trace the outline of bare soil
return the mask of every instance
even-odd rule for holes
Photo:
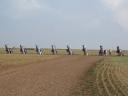
[[[1,71],[0,74],[0,96],[70,96],[71,91],[74,87],[80,80],[80,79],[95,63],[95,62],[99,60],[101,58],[96,57],[92,57],[88,56],[89,57],[83,56],[62,56],[64,57],[57,58],[50,60],[45,61],[40,63],[34,64],[29,64],[25,66],[15,68],[15,67],[10,70]]]

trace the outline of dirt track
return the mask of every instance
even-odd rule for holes
[[[39,64],[31,64],[14,69],[3,71],[5,72],[0,73],[0,96],[69,96],[71,90],[76,83],[79,82],[80,77],[92,66],[99,58],[93,57],[75,56],[64,56],[66,57],[62,57],[47,61],[45,61]]]

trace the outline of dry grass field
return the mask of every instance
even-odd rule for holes
[[[105,57],[105,58],[100,60],[100,61],[96,63],[96,65],[91,68],[86,74],[86,78],[84,77],[81,78],[82,82],[78,83],[76,87],[73,89],[76,91],[73,91],[73,96],[128,96],[128,64],[128,57]]]
[[[128,57],[110,57],[112,58],[108,57],[110,58],[106,58],[101,62],[102,63],[98,65],[96,69],[97,74],[96,77],[96,83],[98,91],[99,96],[102,96],[100,95],[105,94],[105,96],[128,96],[128,73],[127,75],[128,69]]]
[[[29,54],[25,55],[19,54],[0,54],[0,73],[3,69],[4,70],[16,67],[20,67],[26,65],[32,64],[39,63],[49,60],[56,58],[60,57],[58,56],[51,56],[53,55],[49,56],[51,55],[41,56],[34,54]]]
[[[34,53],[26,54],[28,55],[16,54],[0,54],[0,96],[128,96],[128,73],[127,75],[128,69],[128,57],[124,56],[120,57],[116,56],[104,56],[106,57],[99,56],[85,56],[81,55],[80,50],[75,51],[79,53],[79,55],[77,55],[67,56],[63,50],[60,51],[60,55],[51,55],[49,50],[47,50],[45,54],[46,55],[41,55],[41,56]],[[95,51],[91,53],[95,54]]]

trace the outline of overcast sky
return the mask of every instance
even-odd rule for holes
[[[53,44],[60,48],[65,48],[67,44],[69,44],[74,48],[81,48],[81,45],[85,44],[87,47],[92,49],[99,48],[100,43],[101,44],[106,48],[115,48],[118,44],[122,48],[128,49],[128,43],[127,45],[128,35],[128,0],[0,0],[0,46],[4,46],[4,44],[8,44],[10,46],[17,46],[20,44],[22,44],[27,47],[34,47],[35,44],[37,44],[41,47],[50,47],[52,43]]]

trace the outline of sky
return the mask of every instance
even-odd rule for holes
[[[34,47],[36,43],[39,47],[46,48],[51,47],[52,44],[56,45],[57,48],[66,48],[67,43],[68,44],[73,48],[81,48],[83,44],[86,45],[87,48],[92,49],[98,49],[100,45],[103,45],[105,49],[110,48],[115,48],[119,45],[122,49],[128,49],[128,44],[126,43],[128,39],[128,0],[0,0],[0,46],[3,48],[4,44],[8,44],[8,46],[14,46],[19,47],[20,43],[21,44],[27,47]]]

